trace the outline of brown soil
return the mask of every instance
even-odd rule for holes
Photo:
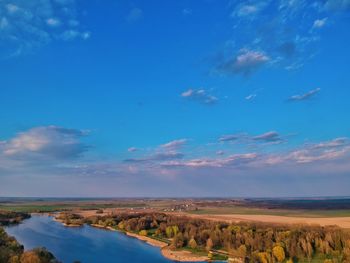
[[[246,221],[257,222],[273,223],[288,224],[298,224],[319,225],[323,226],[330,225],[336,225],[343,228],[350,228],[350,217],[322,217],[318,218],[298,217],[293,217],[270,215],[248,215],[242,214],[220,215],[214,215],[204,214],[198,215],[183,213],[176,213],[179,215],[186,216],[194,218],[198,218],[216,221],[223,221],[231,223],[232,222]]]

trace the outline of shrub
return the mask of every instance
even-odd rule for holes
[[[190,248],[195,249],[197,248],[197,243],[194,238],[191,238],[188,244]]]
[[[147,230],[141,230],[139,233],[139,235],[143,236],[147,236],[148,233]]]

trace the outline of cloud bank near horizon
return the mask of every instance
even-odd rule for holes
[[[83,181],[94,181],[94,188],[102,190],[105,185],[98,182],[108,180],[119,182],[117,187],[131,187],[130,181],[144,181],[144,188],[139,186],[139,191],[145,192],[150,183],[162,184],[168,182],[176,186],[193,180],[208,181],[217,180],[217,189],[227,186],[222,185],[222,177],[228,185],[242,179],[258,181],[267,175],[272,180],[280,181],[287,177],[296,180],[323,178],[327,176],[342,177],[350,168],[348,161],[350,154],[350,139],[346,137],[335,138],[330,140],[291,146],[286,150],[275,144],[264,144],[263,148],[256,148],[252,152],[251,143],[259,144],[263,142],[273,142],[280,141],[282,136],[276,132],[268,132],[258,135],[227,135],[219,137],[218,141],[197,146],[197,149],[207,148],[205,156],[194,147],[195,141],[184,139],[175,140],[144,150],[130,151],[125,154],[137,156],[132,158],[103,160],[98,158],[93,159],[83,156],[90,151],[96,150],[82,142],[84,137],[88,136],[89,131],[66,128],[55,126],[42,126],[23,131],[11,138],[0,142],[0,174],[1,180],[10,181],[20,178],[41,178],[45,181],[70,181],[74,182]],[[208,191],[207,186],[201,186],[195,191],[204,194]],[[242,146],[240,151],[235,150],[237,143]],[[28,193],[36,187],[29,184]],[[217,154],[217,149],[222,149],[222,154]],[[228,195],[226,191],[221,194]],[[182,195],[180,190],[177,195]],[[260,195],[265,195],[263,190]],[[245,183],[241,182],[243,188]]]

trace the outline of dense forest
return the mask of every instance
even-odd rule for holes
[[[25,213],[21,213],[0,211],[0,263],[59,263],[52,254],[44,248],[38,248],[28,251],[24,251],[24,247],[18,243],[14,237],[8,236],[3,227],[1,226],[20,223],[22,220],[30,217],[30,215]]]
[[[66,217],[66,223],[73,222],[77,224],[88,223],[118,229],[123,231],[134,232],[154,238],[170,241],[172,249],[189,249],[193,251],[206,251],[210,253],[215,251],[228,253],[229,257],[240,259],[244,262],[260,263],[281,262],[320,262],[331,263],[350,262],[350,236],[348,232],[335,226],[324,227],[318,226],[294,225],[287,226],[276,224],[254,223],[237,223],[231,224],[171,215],[162,213],[130,213],[126,214],[117,214],[109,216],[94,216],[84,219],[77,215],[61,215],[61,220]]]

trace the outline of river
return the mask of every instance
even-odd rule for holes
[[[64,227],[61,223],[54,221],[51,216],[33,215],[31,218],[18,225],[7,227],[6,230],[8,234],[13,236],[28,250],[37,247],[45,247],[56,256],[57,259],[65,263],[71,263],[75,261],[79,261],[83,263],[168,263],[173,262],[163,257],[159,249],[137,239],[129,237],[122,233],[95,228],[87,225],[80,227]]]

